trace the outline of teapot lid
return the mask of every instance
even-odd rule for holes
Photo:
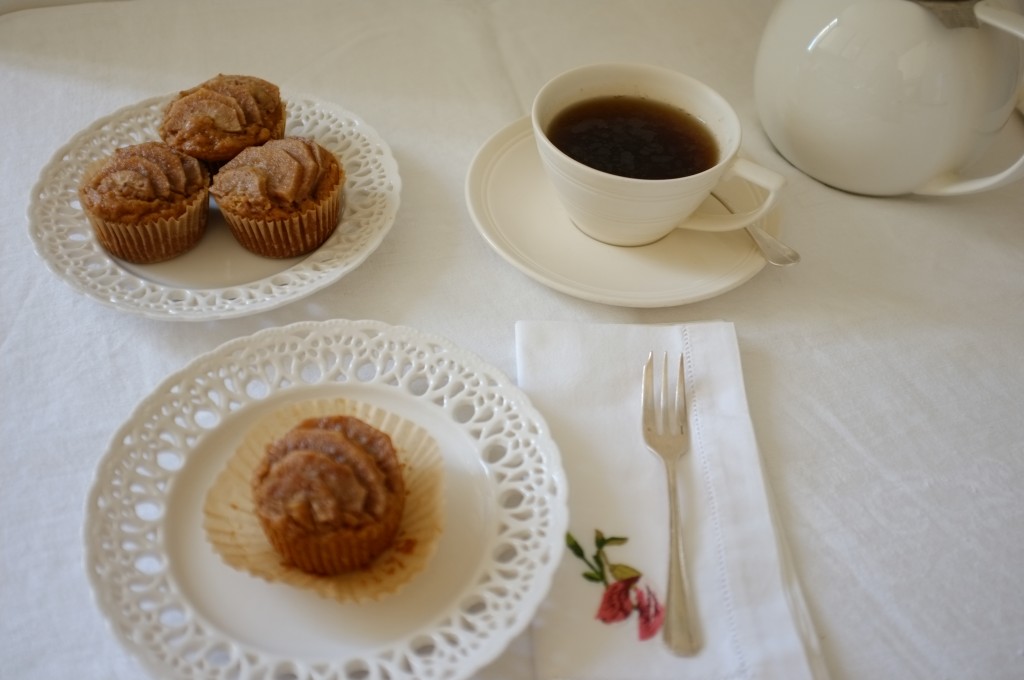
[[[973,7],[981,0],[906,0],[912,2],[934,13],[946,28],[978,27],[980,26]]]

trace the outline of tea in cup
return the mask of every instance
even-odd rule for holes
[[[659,240],[677,228],[705,231],[727,231],[743,228],[763,218],[771,210],[784,183],[783,176],[738,156],[742,132],[738,117],[728,102],[710,87],[689,76],[656,66],[625,64],[598,64],[573,69],[553,78],[537,93],[531,110],[532,125],[541,160],[557,194],[575,225],[585,234],[604,243],[623,246],[643,245]],[[765,199],[752,211],[723,215],[699,210],[716,186],[735,175],[766,190]]]

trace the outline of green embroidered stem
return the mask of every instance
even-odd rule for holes
[[[609,573],[614,581],[620,581],[641,576],[641,572],[628,565],[609,561],[605,552],[607,546],[623,545],[628,542],[628,538],[615,536],[607,537],[599,530],[595,530],[595,552],[589,560],[582,547],[571,533],[566,533],[566,545],[573,554],[585,563],[589,570],[582,574],[586,580],[609,586]]]

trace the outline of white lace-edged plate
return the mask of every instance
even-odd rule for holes
[[[212,209],[206,234],[193,250],[169,261],[151,265],[136,265],[113,258],[99,245],[78,200],[77,189],[86,167],[121,146],[159,140],[157,129],[171,95],[152,98],[124,108],[97,121],[74,136],[44,167],[33,190],[28,211],[29,231],[36,250],[52,272],[80,292],[104,304],[156,319],[200,321],[237,317],[267,311],[321,290],[355,269],[378,247],[393,225],[399,206],[401,183],[397,165],[386,142],[358,116],[337,105],[283,93],[287,109],[286,135],[311,137],[338,156],[346,172],[346,206],[338,229],[319,249],[303,257],[281,260],[262,258],[243,249],[231,235],[218,210]]]
[[[116,434],[98,466],[88,502],[84,532],[88,575],[98,604],[123,644],[157,677],[268,680],[425,680],[465,678],[495,658],[528,624],[545,595],[562,554],[568,518],[566,482],[558,450],[541,415],[505,375],[444,339],[374,321],[301,322],[230,341],[169,377],[141,403]],[[374,404],[419,424],[436,439],[444,459],[445,527],[433,560],[402,591],[378,602],[343,604],[282,583],[272,584],[225,565],[205,539],[201,511],[206,492],[250,425],[290,401],[338,396]]]

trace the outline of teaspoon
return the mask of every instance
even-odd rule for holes
[[[773,265],[782,267],[790,266],[799,262],[801,258],[798,252],[780,241],[756,224],[745,227],[746,231],[760,251],[766,261]],[[719,195],[713,194],[716,199],[731,213],[735,212]]]

